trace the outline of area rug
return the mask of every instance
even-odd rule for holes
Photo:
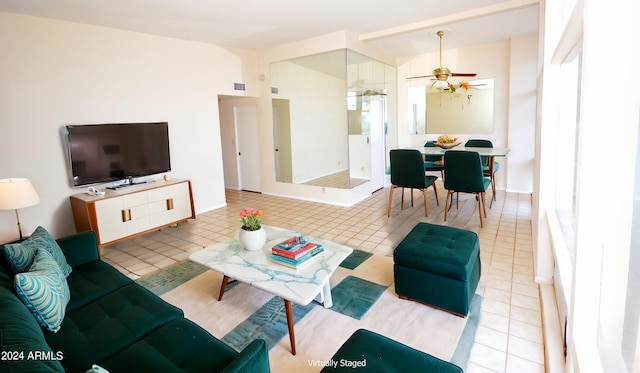
[[[330,309],[358,320],[362,318],[388,287],[353,276],[348,276],[338,284],[332,288],[331,293],[332,293],[333,305]]]
[[[475,341],[475,336],[479,326],[482,302],[483,302],[483,297],[475,293],[470,306],[470,310],[465,327],[459,340],[455,351],[450,361],[465,370],[466,370],[472,347]]]
[[[339,265],[342,267],[348,269],[354,270],[367,259],[373,255],[372,253],[356,249],[353,249],[353,252]]]
[[[257,311],[227,334],[221,339],[237,351],[241,350],[253,340],[258,338],[266,341],[269,349],[276,345],[280,340],[288,334],[288,328],[283,300],[279,297],[273,297]],[[352,276],[348,276],[337,285],[331,289],[333,305],[329,310],[360,320],[383,293],[386,287],[375,283]],[[294,320],[294,325],[316,306],[324,307],[313,301],[306,306],[292,305]]]
[[[293,305],[297,353],[294,357],[291,353],[283,301],[278,297],[240,282],[235,289],[226,292],[223,301],[216,301],[223,275],[210,270],[194,277],[162,295],[163,299],[183,309],[186,316],[235,349],[239,349],[250,340],[261,338],[268,342],[270,363],[273,371],[318,372],[317,366],[311,366],[309,362],[328,360],[352,333],[361,328],[371,330],[442,359],[453,362],[462,367],[466,366],[477,326],[482,300],[478,295],[474,299],[470,316],[464,319],[416,302],[399,299],[393,288],[393,258],[373,255],[359,264],[354,271],[340,266],[331,279],[334,307],[327,309],[314,302],[306,307]],[[345,293],[347,298],[360,297],[360,287],[369,282],[377,284],[371,288],[383,289],[381,294],[364,296],[372,305],[365,307],[351,298],[344,303],[350,305],[340,312],[332,310],[341,308],[342,288],[353,288]],[[173,276],[155,273],[156,281],[142,281],[142,285],[159,284],[156,291],[163,290],[182,281],[175,279],[158,279]],[[171,272],[184,274],[185,279],[200,271],[199,266],[185,263],[172,268]]]
[[[262,339],[266,341],[268,350],[274,346],[284,337],[288,334],[288,327],[286,317],[284,302],[281,297],[273,297],[257,311],[227,334],[221,340],[234,349],[239,352],[255,339]],[[302,318],[315,307],[316,303],[312,302],[306,306],[301,306],[296,304],[292,304],[292,308],[294,324]]]
[[[181,285],[208,270],[208,268],[204,266],[189,260],[185,260],[171,265],[161,270],[156,271],[141,278],[135,281],[157,295],[161,295]]]

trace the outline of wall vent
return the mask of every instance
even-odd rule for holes
[[[278,94],[279,89],[276,87],[271,87],[271,93],[274,94]]]
[[[234,82],[234,90],[237,91],[246,91],[246,83],[244,83]]]

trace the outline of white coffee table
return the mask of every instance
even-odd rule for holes
[[[302,234],[295,231],[263,225],[267,235],[267,240],[261,251],[249,251],[242,248],[237,238],[213,245],[190,255],[190,260],[203,265],[224,275],[218,299],[221,300],[226,286],[230,279],[239,281],[281,297],[284,301],[292,354],[296,354],[292,307],[291,302],[304,306],[315,300],[323,304],[325,308],[332,307],[331,291],[329,279],[339,265],[353,250],[348,247],[326,240],[313,237],[309,237],[310,241],[323,245],[324,251],[313,259],[313,262],[301,269],[296,270],[273,262],[268,258],[272,246],[288,238]]]

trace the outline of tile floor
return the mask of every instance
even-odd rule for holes
[[[263,223],[292,229],[384,256],[391,256],[394,247],[418,221],[445,224],[478,232],[481,242],[482,277],[477,292],[484,296],[480,323],[466,372],[544,372],[544,351],[538,287],[533,281],[533,268],[531,226],[531,195],[500,192],[492,208],[488,209],[484,227],[480,229],[475,197],[460,194],[459,204],[451,209],[447,222],[443,222],[445,189],[438,181],[439,206],[437,207],[433,190],[429,190],[429,217],[425,217],[421,192],[413,191],[414,207],[410,202],[410,192],[406,192],[404,209],[400,211],[400,193],[395,193],[391,217],[387,218],[388,188],[379,191],[364,201],[350,208],[264,195],[248,192],[226,190],[226,207],[200,214],[194,220],[103,248],[102,257],[131,278],[136,278],[188,258],[190,253],[214,243],[224,241],[235,234],[239,225],[239,211],[246,207],[258,208],[264,212]]]

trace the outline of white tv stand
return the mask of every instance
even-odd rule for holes
[[[193,199],[190,180],[174,180],[168,181],[160,180],[155,182],[116,190],[107,190],[105,196],[93,196],[86,193],[81,193],[69,196],[77,232],[92,230],[97,234],[99,247],[120,241],[195,218]]]

